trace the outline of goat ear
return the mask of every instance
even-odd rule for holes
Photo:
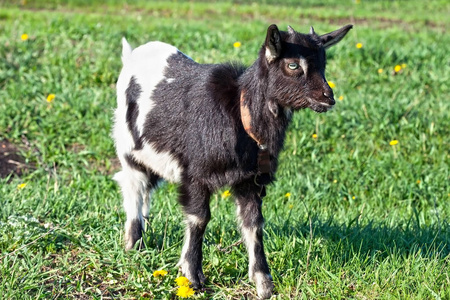
[[[272,62],[281,55],[281,48],[282,50],[281,41],[281,35],[279,31],[277,25],[273,24],[269,26],[267,33],[265,44],[266,52],[265,51],[266,58],[270,64]]]
[[[327,49],[332,46],[336,44],[343,39],[350,29],[352,29],[353,25],[347,25],[343,27],[330,33],[325,34],[321,36],[320,37],[321,40],[324,48]]]
[[[274,117],[278,117],[279,109],[279,107],[277,103],[273,101],[269,101],[268,104],[269,111],[273,114]]]

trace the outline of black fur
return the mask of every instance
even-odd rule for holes
[[[141,240],[143,234],[141,222],[139,219],[134,219],[131,224],[131,230],[130,234],[132,239],[136,241]],[[139,247],[140,249],[142,246],[142,244],[140,244]]]
[[[132,134],[135,144],[135,149],[137,150],[142,149],[142,145],[137,128],[136,124],[136,120],[139,114],[139,108],[137,103],[137,99],[138,99],[142,91],[141,87],[136,81],[134,75],[130,80],[128,88],[126,90],[126,103],[128,107],[126,115],[126,120],[129,129]]]

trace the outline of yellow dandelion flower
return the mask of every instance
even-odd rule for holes
[[[398,144],[398,140],[392,140],[388,143],[392,146],[394,146]]]
[[[238,42],[233,43],[233,47],[236,48],[242,47],[240,46],[242,45],[241,42],[237,41]]]
[[[357,43],[356,46],[356,48],[361,49],[363,46],[363,44],[361,43]]]
[[[377,74],[382,74],[384,70],[381,68],[379,68],[377,72],[379,73]]]
[[[168,273],[168,271],[164,270],[158,270],[153,272],[153,277],[163,277],[167,275]]]
[[[401,65],[397,65],[394,67],[394,71],[397,73],[400,72],[402,68]]]
[[[28,183],[21,183],[23,184],[19,184],[17,187],[17,189],[20,189],[18,190],[25,188],[27,184]]]
[[[352,199],[355,200],[357,198],[354,196],[352,196]]]
[[[177,278],[176,277],[175,281],[177,285],[181,287],[184,286],[189,287],[189,286],[191,283],[186,277],[182,276]]]
[[[419,184],[421,183],[421,180],[417,180],[416,183]]]
[[[188,286],[182,286],[178,288],[177,293],[176,295],[182,298],[189,298],[194,295],[195,291],[191,288]]]
[[[333,183],[337,184],[335,183],[339,182],[335,179],[334,181],[333,179]]]
[[[289,198],[291,196],[291,192],[290,194],[289,192],[285,194],[284,197]]]
[[[344,98],[344,96],[340,95],[342,96],[339,96],[338,100],[342,101]]]
[[[328,86],[329,84],[330,88],[335,88],[336,86],[334,82],[330,81],[328,81]]]
[[[22,34],[21,36],[21,40],[24,41],[28,40],[29,37],[28,34]]]
[[[49,94],[47,97],[46,101],[49,103],[53,102],[53,101],[55,98],[55,94]]]
[[[227,198],[231,196],[231,192],[229,190],[225,190],[222,194],[222,198]]]
[[[312,137],[313,139],[317,139],[318,137],[318,135],[317,134],[313,134]]]

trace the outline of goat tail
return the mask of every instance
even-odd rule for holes
[[[132,50],[133,50],[129,43],[127,41],[125,37],[122,37],[122,63],[125,64],[125,63],[129,58],[131,55]]]

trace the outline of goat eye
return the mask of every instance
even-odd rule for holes
[[[294,70],[298,69],[299,67],[300,66],[296,63],[289,63],[288,65],[289,69]]]

